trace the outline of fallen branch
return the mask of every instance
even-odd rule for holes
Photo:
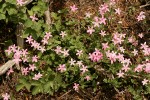
[[[150,6],[150,1],[148,2],[144,5],[141,5],[140,8],[144,8],[145,7]]]
[[[15,65],[15,61],[13,60],[9,60],[9,61],[5,63],[5,64],[0,67],[0,75],[4,74],[8,69]]]

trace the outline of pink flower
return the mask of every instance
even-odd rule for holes
[[[17,0],[17,5],[23,6],[22,5],[26,3],[22,0]]]
[[[91,77],[87,75],[85,78],[87,81],[91,80]]]
[[[2,94],[3,100],[9,100],[10,96],[8,93],[4,93],[6,94]]]
[[[71,58],[71,61],[69,61],[70,65],[75,65],[75,63],[76,61]]]
[[[101,29],[101,32],[99,34],[104,37],[106,35],[106,31],[102,31]]]
[[[130,68],[126,65],[125,64],[122,68],[123,71],[127,72]]]
[[[52,37],[51,32],[45,32],[45,34],[44,38],[50,39],[48,38]]]
[[[137,18],[138,21],[144,20],[146,16],[145,15],[144,16],[145,12],[141,11]]]
[[[79,69],[82,71],[82,74],[88,71],[87,66],[83,65],[82,64],[82,68]]]
[[[119,49],[123,54],[125,50],[123,47],[119,47]]]
[[[105,19],[103,15],[99,20],[101,21],[98,23],[106,25],[106,17]]]
[[[62,52],[61,48],[62,50],[62,47],[58,46],[57,46],[56,49],[53,50],[57,53],[55,54],[58,54]]]
[[[99,27],[100,23],[99,21],[99,17],[95,16],[97,17],[94,17],[94,22],[92,22],[94,25],[94,27]]]
[[[79,9],[75,6],[77,5],[72,5],[74,6],[70,6],[71,11],[74,12]]]
[[[8,71],[7,73],[8,77],[10,74],[14,72],[12,68],[12,66]]]
[[[65,64],[60,65],[62,64],[60,64],[58,69],[61,73],[62,72],[66,71],[66,67]]]
[[[150,80],[144,79],[142,82],[143,85],[146,85],[149,81]]]
[[[143,66],[145,66],[140,64],[133,70],[136,72],[141,72],[143,70]]]
[[[61,31],[61,34],[60,34],[63,39],[66,35],[67,35],[65,31]]]
[[[109,42],[105,43],[102,43],[102,49],[105,50],[108,48],[109,48],[108,43]]]
[[[76,56],[77,54],[79,57],[83,54],[83,50],[77,50]]]
[[[33,41],[33,40],[32,36],[31,36],[27,37],[26,43],[27,41],[30,45]]]
[[[144,70],[146,73],[150,73],[150,63],[146,63],[145,66]]]
[[[95,51],[91,54],[92,53],[89,53],[89,57],[93,62],[97,62],[103,58],[103,54],[97,49],[95,47]]]
[[[64,54],[62,55],[66,57],[69,56],[69,52],[68,54],[69,50],[64,49],[64,50],[60,52]]]
[[[22,49],[22,54],[24,57],[28,55],[26,54],[28,54],[27,49]]]
[[[24,68],[22,68],[21,73],[22,71],[22,75],[27,75],[29,71],[28,67]]]
[[[32,62],[37,62],[38,58],[36,54],[35,56],[32,57]]]
[[[90,12],[86,12],[85,15],[86,18],[90,18],[92,14]]]
[[[38,20],[38,19],[35,15],[35,14],[32,16],[29,17],[33,20],[31,21],[34,21]]]
[[[124,40],[122,40],[122,35],[121,35],[116,32],[116,33],[113,34],[113,39],[112,40],[115,45],[117,44],[121,44]]]
[[[142,49],[144,49],[148,48],[148,46],[145,41],[143,45],[142,43],[140,48]]]
[[[124,77],[124,73],[120,71],[119,70],[119,74],[118,72],[117,74],[119,78]]]
[[[88,25],[88,28],[87,33],[92,34],[94,32],[96,31],[92,28],[94,27],[89,27]]]
[[[79,67],[83,65],[82,61],[77,61],[77,63],[76,63]]]
[[[76,83],[75,82],[73,87],[75,91],[78,91],[79,89],[79,84]]]
[[[134,51],[131,52],[134,54],[135,57],[138,53],[138,52],[135,48]]]
[[[150,54],[150,48],[146,48],[143,50],[141,51],[143,52],[145,56],[149,56]]]
[[[104,15],[108,10],[109,12],[109,8],[107,4],[103,4],[103,6],[102,4],[100,8],[99,6],[99,11],[102,16],[104,16]]]
[[[31,47],[35,47],[33,48],[38,49],[40,46],[41,45],[34,40],[35,41],[31,42]]]
[[[113,52],[108,51],[107,50],[106,55],[109,59],[111,62],[112,65],[118,58],[118,57],[116,53],[117,52],[111,51]]]
[[[29,65],[29,70],[34,71],[34,69],[37,67],[33,64],[31,65],[30,63]]]
[[[44,75],[40,74],[40,71],[37,75],[36,73],[32,79],[34,80],[38,80]]]
[[[141,38],[143,38],[143,33],[140,33],[138,36]]]
[[[8,56],[12,53],[12,50],[10,46],[7,50],[4,51],[7,52]]]
[[[46,51],[46,50],[44,46],[43,47],[41,46],[37,49],[42,52],[42,53]]]
[[[41,42],[44,44],[42,45],[44,45],[48,44],[48,40],[45,38],[43,38]]]
[[[119,15],[121,14],[121,12],[120,8],[116,8],[118,9],[115,9],[115,13]]]

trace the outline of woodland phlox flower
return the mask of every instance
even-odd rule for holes
[[[108,4],[104,3],[106,4],[104,4],[99,7],[99,11],[102,17],[103,16],[104,16],[105,13],[109,11],[109,7]]]
[[[39,72],[37,75],[36,73],[32,79],[35,80],[39,80],[43,75]]]
[[[106,53],[106,55],[111,62],[112,65],[115,61],[116,63],[117,58],[118,60],[117,52],[111,51],[111,53],[109,49]]]
[[[89,70],[87,69],[88,67],[84,65],[81,65],[83,66],[79,69],[82,71],[82,75],[83,74]]]
[[[122,77],[123,79],[124,75],[124,71],[123,73],[120,69],[119,73],[117,73],[118,77],[121,78]]]
[[[88,74],[85,78],[87,81],[91,80],[91,78]]]
[[[90,27],[88,26],[87,34],[88,32],[90,35],[94,32],[96,31],[92,28],[94,27]]]
[[[46,32],[44,37],[41,42],[43,43],[43,45],[49,44],[48,43],[48,41],[51,36],[52,38],[51,32]]]
[[[65,31],[61,31],[61,34],[60,34],[63,39],[66,35],[67,35]]]
[[[150,80],[144,79],[142,82],[143,85],[147,85],[149,81]]]
[[[38,20],[38,19],[35,15],[35,14],[29,17],[33,20],[31,21],[34,21]]]
[[[121,13],[121,12],[120,8],[116,8],[118,9],[115,9],[115,14],[116,14],[120,15]]]
[[[26,3],[27,2],[25,2],[22,0],[15,0],[17,1],[17,5],[22,6]]]
[[[28,75],[29,71],[29,68],[27,67],[25,68],[23,68],[21,69],[22,75]]]
[[[96,62],[100,61],[103,57],[103,55],[99,50],[95,48],[95,51],[93,53],[89,53],[89,58],[92,60],[90,61]]]
[[[76,56],[77,55],[79,57],[83,54],[83,50],[77,50]]]
[[[78,91],[79,89],[79,84],[76,83],[75,82],[73,87],[75,91]]]
[[[140,64],[138,64],[136,68],[134,70],[135,72],[139,72],[143,71],[144,65]]]
[[[141,44],[141,47],[140,47],[145,56],[149,56],[150,54],[150,47],[145,43],[147,42],[145,42]]]
[[[58,67],[58,69],[61,73],[66,71],[66,65],[64,64],[60,64]]]
[[[146,67],[144,68],[143,68],[146,73],[150,73],[150,63],[146,63],[144,66]]]
[[[144,20],[146,17],[144,14],[146,13],[142,11],[141,11],[137,18],[138,21]]]
[[[58,54],[62,52],[62,47],[58,46],[57,45],[56,49],[53,50],[57,53],[55,54]]]
[[[101,30],[101,32],[99,34],[103,37],[106,35],[106,31]]]
[[[75,60],[71,58],[70,62],[69,60],[70,65],[75,65],[76,61]]]
[[[105,50],[108,48],[109,48],[108,43],[109,42],[105,43],[102,43],[102,49]]]
[[[9,100],[10,99],[10,95],[7,93],[3,94],[2,93],[3,100]]]
[[[112,40],[115,45],[117,44],[121,44],[124,40],[122,39],[122,35],[117,32],[116,31],[113,35],[113,39]]]
[[[99,17],[95,16],[94,19],[94,21],[92,22],[94,26],[95,27],[99,27],[100,25]]]
[[[79,9],[75,6],[77,5],[73,5],[71,6],[70,7],[71,11],[74,12]]]
[[[7,72],[8,77],[10,74],[14,72],[12,67],[10,68],[9,69]]]

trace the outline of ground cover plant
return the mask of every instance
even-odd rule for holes
[[[20,91],[23,95],[25,92],[34,95],[44,95],[42,94],[53,96],[56,92],[63,91],[67,91],[68,88],[78,93],[89,88],[94,92],[99,91],[108,91],[113,92],[125,98],[127,93],[130,98],[134,100],[141,100],[150,98],[150,58],[149,34],[150,30],[148,20],[149,20],[149,16],[144,9],[140,9],[138,4],[131,5],[126,9],[121,7],[118,0],[105,0],[102,2],[94,13],[89,10],[85,11],[82,15],[79,13],[80,9],[77,4],[74,3],[65,8],[49,14],[50,20],[48,23],[44,13],[49,7],[49,2],[46,0],[25,1],[21,0],[0,0],[0,16],[1,23],[11,23],[12,27],[16,28],[20,25],[23,25],[19,35],[24,41],[24,46],[18,46],[17,41],[15,45],[13,39],[8,40],[4,45],[6,55],[8,60],[10,60],[16,64],[13,67],[7,66],[8,70],[5,75],[5,76],[11,80],[11,76],[15,74],[17,77],[16,82],[13,88],[19,93]],[[13,99],[17,99],[14,94],[8,91],[3,92],[2,91],[1,96],[4,100]],[[83,99],[92,99],[90,94]],[[134,31],[134,27],[138,27],[139,31]],[[133,20],[128,23],[127,19]],[[11,31],[14,35],[15,31]]]

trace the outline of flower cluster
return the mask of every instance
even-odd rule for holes
[[[89,53],[89,57],[93,62],[97,62],[101,60],[103,58],[103,54],[97,49],[95,47],[95,51],[91,54],[92,53]]]

